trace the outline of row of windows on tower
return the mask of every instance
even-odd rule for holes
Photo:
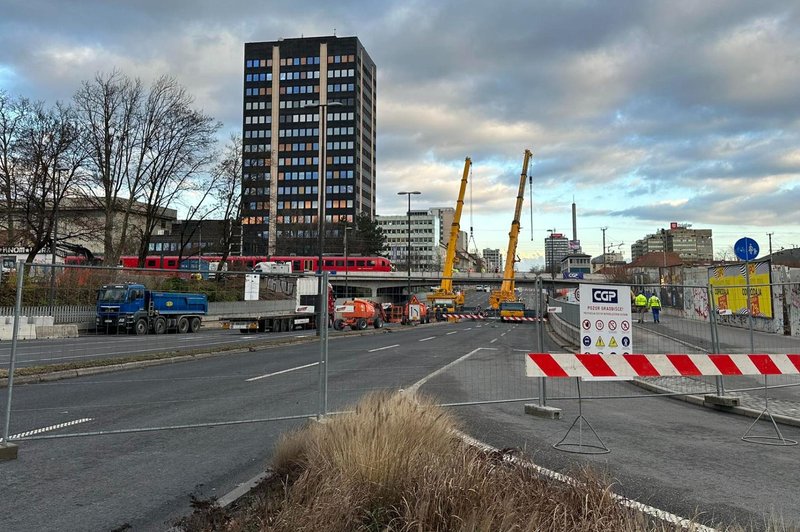
[[[283,138],[306,137],[319,137],[319,128],[298,128],[296,129],[279,129],[279,137]],[[272,133],[271,129],[253,129],[244,131],[244,139],[267,138],[272,138]],[[351,126],[347,127],[330,127],[326,129],[328,136],[347,135],[354,135],[355,128]]]
[[[320,64],[320,56],[311,56],[309,57],[292,57],[280,58],[280,66],[293,66],[316,65]],[[273,64],[273,59],[245,59],[245,68],[260,68],[271,67]],[[355,54],[344,54],[342,55],[331,55],[327,56],[327,60],[328,64],[335,64],[353,62],[355,61]]]
[[[320,91],[319,85],[299,85],[295,86],[280,86],[279,94],[283,95],[302,94],[318,94]],[[269,85],[268,87],[245,87],[245,96],[267,96],[272,95],[272,89]],[[328,84],[327,89],[327,93],[340,92],[353,92],[356,86],[352,83],[342,84]]]
[[[319,114],[307,113],[309,114],[283,114],[279,115],[279,123],[304,123],[308,122],[315,123],[319,122]],[[272,116],[269,114],[262,115],[245,115],[244,119],[245,125],[256,124],[272,124]],[[354,120],[356,114],[352,112],[343,112],[341,113],[328,113],[328,121],[341,121]]]
[[[306,71],[280,72],[279,77],[280,81],[287,81],[313,79],[320,79],[320,70],[310,70]],[[259,73],[249,73],[245,75],[245,82],[271,82],[273,78],[272,72],[261,72]],[[333,69],[327,71],[327,79],[355,77],[355,69]]]

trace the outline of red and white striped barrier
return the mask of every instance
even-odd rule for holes
[[[476,314],[442,314],[443,317],[446,318],[465,319],[482,320],[486,319],[486,315]]]
[[[525,322],[532,322],[547,321],[547,318],[527,317],[503,317],[500,319],[504,321]]]
[[[651,377],[666,376],[773,375],[800,374],[800,354],[615,354],[567,354],[529,353],[526,358],[526,376],[531,377]]]

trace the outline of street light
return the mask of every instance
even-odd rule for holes
[[[407,290],[407,295],[409,303],[411,298],[411,269],[410,271],[411,263],[411,195],[418,195],[422,193],[418,191],[404,191],[396,193],[399,195],[406,195],[408,199],[407,224],[407,277],[408,281]]]
[[[323,284],[323,265],[325,222],[326,184],[326,145],[327,111],[328,106],[343,106],[342,102],[328,102],[324,103],[317,101],[303,104],[299,108],[318,108],[320,116],[319,151],[318,209],[318,263],[317,272],[319,276],[319,295],[318,299],[319,309],[317,315],[318,324],[317,331],[318,337],[323,323],[327,329],[327,305],[326,288]]]
[[[348,259],[348,252],[347,237],[348,231],[353,230],[353,227],[346,226],[344,230],[344,254],[345,264],[344,262],[345,270],[345,298],[349,297],[348,296],[348,274],[349,270]]]
[[[555,258],[554,245],[554,239],[553,234],[557,231],[554,227],[553,229],[546,229],[550,234],[548,238],[550,239],[549,252],[550,250],[550,266],[551,280],[554,280],[554,262]]]
[[[68,170],[67,168],[54,168],[53,196],[53,224],[50,241],[51,245],[51,275],[50,284],[49,305],[53,307],[55,299],[55,275],[56,253],[56,245],[58,238],[58,218],[60,201],[61,183],[61,172]]]

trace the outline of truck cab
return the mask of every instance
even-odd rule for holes
[[[505,301],[500,303],[499,308],[499,313],[501,321],[505,321],[508,318],[520,318],[525,316],[525,304],[520,301]]]

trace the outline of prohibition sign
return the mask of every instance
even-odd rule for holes
[[[617,324],[615,320],[609,320],[608,325],[609,330],[611,331],[615,331],[617,327]]]
[[[621,329],[624,331],[628,331],[630,328],[630,323],[626,320],[621,322]]]
[[[595,326],[597,330],[602,330],[604,327],[604,323],[602,320],[598,320],[595,322]]]
[[[588,330],[591,328],[591,324],[590,320],[586,319],[585,318],[582,322],[582,325],[583,329]]]

